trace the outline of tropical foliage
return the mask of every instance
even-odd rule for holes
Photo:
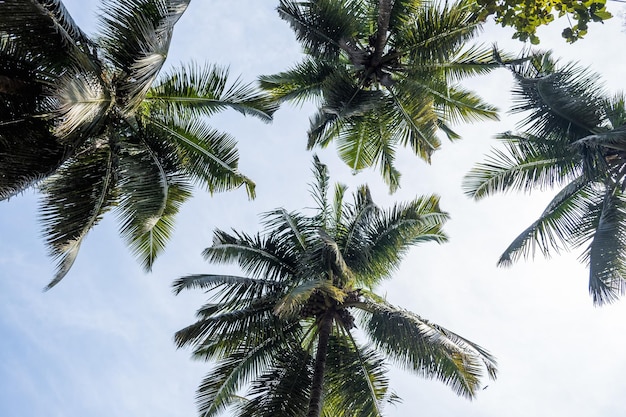
[[[442,226],[448,216],[439,209],[437,196],[424,197],[384,210],[373,204],[368,187],[359,187],[351,202],[347,201],[346,187],[339,184],[334,187],[334,198],[329,198],[329,179],[326,168],[316,157],[314,167],[316,182],[311,188],[317,207],[310,215],[278,209],[265,214],[265,233],[254,235],[216,230],[213,245],[203,252],[207,261],[219,264],[238,264],[244,275],[209,274],[185,276],[174,283],[175,293],[191,288],[200,288],[210,293],[210,301],[199,309],[197,322],[177,332],[175,338],[178,347],[193,346],[195,358],[213,362],[213,368],[200,385],[197,396],[200,415],[210,417],[229,410],[236,416],[296,417],[341,416],[381,416],[384,405],[397,399],[389,387],[386,372],[388,359],[420,376],[441,380],[460,395],[472,398],[481,387],[481,378],[485,372],[493,379],[496,375],[495,359],[478,345],[409,311],[394,306],[373,292],[375,286],[392,275],[409,249],[420,243],[446,241]]]
[[[113,207],[117,212],[121,234],[144,267],[149,269],[169,238],[175,215],[196,184],[211,192],[231,190],[244,184],[250,196],[254,196],[254,183],[238,171],[238,157],[234,138],[209,127],[202,118],[228,108],[269,121],[275,106],[261,93],[239,81],[229,82],[227,70],[215,66],[194,64],[178,67],[158,77],[166,58],[174,26],[187,7],[189,0],[106,0],[103,4],[98,37],[90,38],[78,27],[60,0],[4,0],[0,17],[0,199],[4,200],[35,184],[41,184],[42,193],[41,216],[45,236],[52,255],[58,260],[57,274],[49,286],[53,286],[68,272],[88,231]]]
[[[441,129],[451,140],[460,137],[450,128],[453,123],[497,118],[496,109],[461,85],[460,81],[477,74],[483,74],[502,64],[501,58],[489,47],[467,44],[480,32],[481,24],[468,1],[448,2],[424,2],[420,0],[325,0],[301,1],[281,0],[278,9],[280,16],[290,24],[306,55],[305,59],[288,71],[261,77],[261,84],[277,101],[301,103],[310,99],[318,100],[318,111],[310,120],[308,148],[324,147],[335,141],[340,156],[355,172],[377,165],[392,191],[399,186],[400,174],[394,164],[397,147],[409,147],[421,158],[429,162],[433,152],[441,146],[436,132]]]
[[[468,194],[477,199],[499,192],[514,190],[526,191],[556,187],[560,190],[535,222],[522,232],[505,251],[498,262],[506,266],[520,257],[534,254],[537,250],[545,255],[563,248],[584,247],[580,258],[590,266],[589,289],[595,304],[603,304],[614,300],[625,291],[626,255],[626,129],[626,104],[624,95],[608,96],[602,87],[598,75],[572,64],[560,66],[548,54],[542,59],[537,59],[515,69],[517,106],[512,110],[528,114],[522,124],[524,130],[519,133],[505,133],[501,135],[505,148],[494,150],[489,159],[472,170],[466,178],[465,185]]]
[[[603,22],[613,16],[606,8],[606,0],[480,0],[476,0],[477,12],[483,19],[493,15],[495,21],[503,26],[513,27],[515,31],[513,37],[524,41],[529,41],[534,44],[541,42],[537,34],[537,29],[541,26],[551,24],[556,18],[566,17],[568,23],[562,32],[562,36],[569,42],[573,42],[582,38],[587,34],[589,23],[596,22]]]

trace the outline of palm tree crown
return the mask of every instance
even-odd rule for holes
[[[387,385],[385,357],[423,377],[439,379],[461,395],[473,397],[478,390],[483,372],[495,379],[496,365],[494,358],[479,346],[408,311],[393,306],[371,291],[375,285],[390,277],[409,248],[422,242],[442,242],[447,239],[440,228],[448,216],[438,208],[438,197],[422,197],[384,211],[374,205],[367,187],[360,187],[351,203],[345,201],[346,186],[335,185],[334,200],[330,201],[327,168],[315,158],[314,171],[317,180],[311,191],[318,208],[310,215],[278,209],[265,214],[266,233],[252,236],[244,233],[216,231],[213,244],[203,252],[206,259],[214,263],[237,263],[246,275],[192,275],[178,279],[174,285],[176,294],[187,288],[203,288],[211,295],[211,301],[199,310],[197,322],[177,332],[175,338],[178,347],[192,345],[197,358],[215,361],[214,367],[200,385],[197,396],[200,413],[205,417],[217,415],[230,407],[236,416],[381,416],[383,404],[397,399]],[[357,324],[369,342],[361,342],[354,333]],[[245,399],[238,394],[245,386],[249,389]]]
[[[410,146],[415,154],[430,162],[430,155],[441,145],[436,133],[439,128],[452,140],[459,137],[451,128],[450,123],[480,119],[497,119],[496,109],[457,82],[472,75],[485,73],[503,64],[501,58],[490,48],[479,46],[467,46],[467,42],[479,33],[481,26],[468,1],[441,4],[416,0],[323,0],[301,1],[281,0],[278,9],[279,15],[291,25],[306,54],[305,59],[289,71],[261,77],[261,85],[279,101],[301,102],[313,98],[318,100],[319,110],[311,119],[308,147],[325,146],[335,140],[341,158],[355,171],[378,165],[387,184],[394,190],[399,186],[400,174],[394,164],[396,148]]]
[[[560,186],[560,190],[537,220],[521,233],[505,251],[498,262],[502,265],[507,265],[522,256],[533,254],[537,249],[545,255],[563,248],[574,248],[586,245],[580,259],[588,264],[590,270],[589,287],[594,303],[601,304],[614,300],[626,290],[626,195],[626,101],[624,95],[608,96],[600,85],[598,75],[574,65],[559,66],[550,55],[529,61],[526,65],[513,68],[517,83],[515,91],[518,103],[514,112],[529,112],[522,125],[526,130],[520,133],[506,133],[499,136],[505,143],[505,150],[495,150],[486,163],[480,164],[467,175],[465,182],[467,193],[477,199],[498,192]]]
[[[190,0],[105,0],[100,22],[100,35],[95,39],[88,38],[74,22],[60,0],[5,0],[0,6],[0,200],[6,199],[43,179],[41,212],[45,235],[52,255],[58,259],[58,271],[49,287],[57,283],[69,270],[88,231],[112,208],[116,209],[120,223],[120,232],[146,269],[150,269],[155,258],[162,250],[172,229],[174,217],[180,206],[190,196],[194,182],[211,192],[229,190],[245,184],[250,196],[254,196],[254,183],[238,171],[238,157],[234,138],[211,128],[201,119],[227,107],[269,121],[275,108],[265,95],[238,81],[228,82],[228,70],[208,65],[185,65],[157,78],[166,58],[174,26],[187,7]]]

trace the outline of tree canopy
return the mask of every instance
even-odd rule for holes
[[[149,269],[168,241],[179,206],[191,196],[194,183],[211,192],[227,191],[244,185],[250,196],[254,196],[254,183],[238,171],[238,155],[234,138],[210,127],[203,118],[227,108],[268,121],[276,107],[264,94],[238,80],[228,81],[228,70],[212,65],[185,64],[159,75],[167,55],[174,26],[187,7],[189,0],[108,0],[100,17],[100,34],[94,38],[88,37],[75,23],[60,0],[33,1],[7,0],[1,3],[0,30],[0,200],[6,199],[33,185],[39,185],[42,192],[41,215],[45,237],[52,256],[58,260],[57,272],[49,287],[60,281],[71,268],[86,235],[105,213],[113,209],[117,212],[121,234],[144,267]]]
[[[420,0],[317,0],[304,2],[281,0],[278,9],[280,16],[290,24],[305,53],[304,60],[285,72],[261,77],[261,84],[277,101],[301,103],[307,100],[315,100],[319,110],[310,120],[308,148],[325,147],[334,142],[341,158],[355,173],[369,167],[377,167],[392,191],[399,187],[401,174],[395,166],[395,158],[398,147],[410,147],[417,156],[427,161],[440,146],[439,132],[453,140],[460,137],[453,129],[455,123],[498,118],[495,107],[487,103],[460,82],[473,76],[486,73],[501,66],[505,57],[494,52],[493,47],[469,43],[481,32],[481,23],[468,0],[452,2],[424,2]]]
[[[198,310],[197,322],[177,332],[175,338],[178,346],[193,346],[195,358],[213,362],[213,368],[200,385],[197,395],[200,414],[205,417],[215,416],[229,409],[237,416],[280,417],[381,416],[384,404],[398,399],[389,389],[386,365],[387,359],[418,375],[442,381],[460,395],[473,398],[481,388],[483,376],[496,377],[496,360],[480,346],[411,312],[394,306],[372,291],[377,284],[391,277],[410,248],[425,242],[444,242],[446,238],[441,229],[448,215],[441,211],[437,196],[427,196],[383,210],[375,205],[366,186],[354,193],[352,202],[347,201],[346,186],[337,183],[331,200],[327,168],[316,159],[314,166],[316,181],[311,190],[317,207],[309,215],[280,208],[265,214],[264,234],[251,235],[241,232],[215,231],[213,244],[203,252],[206,260],[218,264],[238,264],[244,275],[204,274],[185,276],[174,283],[176,293],[188,288],[201,288],[210,295],[210,301]]]

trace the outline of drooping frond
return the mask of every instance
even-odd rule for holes
[[[254,381],[248,391],[248,396],[252,398],[237,409],[236,417],[303,417],[306,413],[312,376],[312,358],[308,353],[300,348],[294,346],[287,350],[283,351],[276,355],[267,370]]]
[[[594,224],[594,232],[589,246],[582,258],[589,266],[589,291],[595,305],[601,305],[615,301],[626,292],[626,199],[622,193],[615,191],[606,193],[601,204],[598,204],[598,214],[590,219]]]
[[[0,18],[0,33],[6,34],[12,41],[21,46],[30,60],[37,63],[40,68],[59,73],[62,67],[71,63],[78,64],[78,63],[95,68],[100,65],[91,51],[94,45],[76,24],[60,0],[34,0],[30,1],[16,0],[5,0],[2,4],[2,14]]]
[[[582,226],[590,217],[594,217],[594,207],[598,202],[599,195],[593,184],[589,184],[584,178],[578,178],[567,185],[555,196],[538,219],[534,222],[513,241],[500,257],[498,264],[507,266],[521,257],[533,256],[537,249],[545,256],[549,256],[551,251],[557,252],[564,247],[574,247],[588,239],[588,234]]]
[[[117,178],[116,156],[107,143],[95,142],[90,152],[72,159],[44,183],[42,188],[44,195],[40,210],[45,236],[52,255],[58,259],[57,271],[54,278],[48,285],[48,289],[57,284],[68,272],[75,260],[83,240],[89,231],[112,205],[115,197],[114,189]]]
[[[200,119],[181,120],[176,118],[171,118],[164,120],[155,115],[146,119],[146,128],[152,131],[155,137],[159,137],[164,141],[175,144],[178,156],[178,163],[181,171],[210,192],[219,192],[228,191],[244,185],[250,199],[255,197],[255,185],[253,181],[240,173],[238,169],[238,154],[235,140],[231,135],[219,132],[212,128]]]
[[[158,142],[145,136],[139,145],[125,143],[122,147],[120,157],[120,199],[118,209],[118,218],[120,222],[120,233],[146,270],[150,270],[156,258],[164,249],[174,229],[174,219],[180,207],[191,195],[191,186],[168,161],[174,159],[171,155],[158,148]]]
[[[396,398],[389,390],[389,381],[387,375],[387,368],[383,356],[376,352],[372,347],[359,345],[351,336],[346,337],[331,337],[328,350],[325,391],[324,410],[328,415],[338,416],[339,415],[381,417],[385,402],[392,402]]]
[[[593,133],[597,128],[603,124],[602,102],[601,98],[602,88],[598,81],[599,77],[586,69],[570,65],[557,70],[551,63],[546,63],[543,68],[537,68],[539,75],[532,77],[527,77],[516,72],[516,86],[513,91],[515,102],[512,113],[527,112],[527,116],[521,123],[528,133],[540,137],[557,135],[575,140]]]
[[[363,308],[363,318],[364,329],[375,345],[379,349],[400,365],[425,377],[441,380],[458,394],[472,398],[477,392],[480,386],[480,379],[485,372],[493,379],[496,375],[496,363],[494,358],[481,347],[440,326],[433,324],[413,313],[392,306],[388,304],[369,300]]]
[[[249,380],[269,379],[263,371],[280,360],[280,352],[293,352],[292,348],[287,350],[282,337],[278,333],[273,339],[269,339],[264,343],[253,346],[244,343],[232,354],[217,363],[213,371],[204,378],[198,389],[196,398],[200,415],[208,417],[217,415],[228,406],[242,404],[238,400],[237,393]],[[302,378],[305,374],[306,369],[301,369],[292,357],[291,366],[280,368],[290,370],[294,376]],[[260,391],[264,391],[263,387],[271,389],[271,385],[263,384],[255,388]],[[257,401],[263,398],[269,399],[271,394],[266,392],[264,396],[257,397]],[[273,378],[280,385],[281,380],[274,374]],[[282,389],[295,388],[291,383]],[[251,404],[247,401],[246,406]]]

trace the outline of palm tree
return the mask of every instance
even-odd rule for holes
[[[436,133],[440,129],[451,139],[460,138],[451,128],[451,123],[484,119],[497,119],[496,109],[458,83],[472,75],[485,73],[501,65],[503,61],[491,47],[466,46],[481,30],[481,23],[474,14],[469,0],[441,3],[416,0],[314,0],[309,1],[281,0],[278,9],[279,15],[291,25],[306,54],[304,60],[288,71],[261,77],[261,86],[280,102],[290,101],[300,103],[315,98],[320,106],[310,122],[308,148],[324,147],[335,140],[340,157],[355,171],[378,165],[386,183],[394,190],[399,186],[400,174],[394,164],[396,148],[410,146],[415,154],[427,161],[441,145]]]
[[[465,178],[466,193],[477,199],[499,192],[514,190],[530,191],[535,188],[561,187],[559,191],[536,221],[520,234],[500,257],[499,265],[508,265],[521,257],[531,255],[538,250],[546,256],[563,248],[571,249],[585,245],[580,259],[590,265],[589,290],[595,304],[611,302],[624,293],[626,273],[626,163],[626,101],[624,95],[608,96],[600,84],[598,75],[572,64],[561,67],[547,54],[543,59],[534,59],[525,65],[514,68],[517,102],[514,112],[529,112],[521,126],[526,129],[520,133],[506,133],[499,136],[505,143],[505,150],[496,149],[485,163],[477,165]]]
[[[471,398],[477,393],[484,370],[493,379],[496,375],[496,362],[490,354],[474,343],[409,311],[394,306],[371,291],[377,284],[390,277],[409,248],[423,242],[444,242],[446,238],[441,229],[448,215],[439,209],[437,196],[424,197],[383,210],[374,205],[367,186],[359,188],[352,203],[345,201],[346,186],[335,185],[333,202],[329,198],[329,180],[326,167],[315,158],[314,171],[317,183],[311,189],[318,208],[310,215],[278,209],[265,214],[266,234],[253,235],[216,230],[213,245],[202,253],[208,261],[215,263],[237,263],[244,272],[242,276],[218,274],[191,275],[179,279],[173,284],[176,294],[187,288],[201,288],[211,294],[210,302],[199,309],[197,322],[177,332],[175,338],[178,347],[193,346],[195,358],[216,362],[200,386],[197,395],[200,414],[205,417],[217,415],[230,407],[236,416],[381,416],[383,405],[398,398],[389,390],[385,359],[389,359],[421,376],[437,379],[448,385],[458,394]],[[247,398],[240,397],[240,391],[248,386]]]
[[[228,70],[216,66],[192,64],[175,68],[163,76],[158,76],[166,58],[174,26],[188,5],[189,0],[108,0],[100,18],[100,35],[95,39],[88,38],[75,23],[60,0],[7,0],[0,3],[0,200],[6,199],[33,185],[41,185],[42,194],[41,214],[45,236],[51,253],[58,261],[57,273],[49,287],[55,285],[69,270],[87,233],[108,211],[115,207],[120,223],[120,232],[145,268],[149,269],[169,238],[174,217],[180,206],[191,194],[193,183],[213,192],[231,190],[244,184],[250,196],[254,197],[254,183],[238,171],[238,156],[234,138],[209,127],[203,119],[227,107],[269,122],[275,107],[265,95],[240,81],[228,82]]]

